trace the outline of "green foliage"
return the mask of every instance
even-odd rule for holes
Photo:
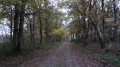
[[[75,39],[71,39],[71,42],[76,42],[76,40]]]
[[[34,8],[34,11],[37,11],[38,9],[38,4],[34,1],[30,0],[27,2],[30,2],[30,6]]]
[[[119,61],[120,60],[120,56],[118,56]],[[120,53],[119,52],[119,54],[120,54]]]
[[[2,55],[5,56],[3,55],[7,56],[5,55],[11,55],[12,54],[12,50],[13,48],[11,42],[9,40],[5,40],[5,41],[1,43],[0,52],[0,56]]]
[[[106,49],[106,51],[111,51],[112,45],[110,43],[109,45]]]
[[[108,54],[103,55],[99,53],[97,53],[95,54],[101,57],[105,60],[109,62],[114,63],[119,67],[120,67],[120,56],[118,57],[112,56]]]
[[[65,37],[65,33],[66,29],[64,25],[61,25],[61,27],[57,29],[54,29],[52,33],[54,34],[52,35],[59,36],[60,36],[64,38]]]
[[[2,48],[3,42],[0,42],[0,48]]]
[[[81,49],[92,52],[93,53],[100,57],[106,61],[117,65],[119,67],[120,67],[120,56],[116,56],[118,57],[114,56],[113,56],[109,54],[102,54],[99,52],[92,50],[91,50],[87,48],[81,48]]]
[[[59,45],[61,44],[57,42],[50,42],[48,43],[43,43],[41,46],[41,48],[49,50],[58,46]]]
[[[0,19],[3,17],[1,11],[0,13]]]

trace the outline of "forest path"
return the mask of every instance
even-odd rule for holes
[[[64,43],[63,43],[56,49],[50,53],[49,57],[43,60],[39,60],[39,58],[36,59],[31,61],[28,61],[20,65],[20,67],[115,67],[113,66],[112,65],[99,60],[100,59],[93,54],[88,52],[87,52],[83,50],[78,49],[78,48],[71,45],[69,45],[71,44],[66,42]]]

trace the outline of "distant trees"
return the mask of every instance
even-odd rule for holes
[[[116,12],[120,11],[119,9],[117,10],[118,7],[117,6],[115,0],[106,1],[104,0],[98,1],[100,0],[80,0],[82,1],[78,0],[72,1],[73,0],[68,0],[67,2],[69,6],[68,7],[70,10],[69,15],[71,19],[72,17],[72,20],[70,24],[69,25],[69,29],[70,35],[75,35],[75,37],[71,39],[77,40],[75,41],[79,42],[83,42],[85,46],[86,45],[88,44],[86,43],[93,42],[97,42],[99,40],[102,49],[106,47],[105,46],[106,41],[112,41],[117,40],[117,29],[119,25],[119,22],[116,22],[119,20],[115,19],[118,17],[119,13]],[[114,39],[114,40],[110,38],[113,37]],[[111,18],[114,18],[112,21]],[[114,31],[111,30],[115,29],[114,30]],[[114,34],[111,34],[112,32]],[[111,33],[109,33],[110,31]]]
[[[106,47],[105,46],[106,41],[116,41],[117,44],[118,39],[117,32],[119,32],[119,19],[120,11],[118,7],[117,6],[117,2],[114,1],[116,0],[105,1],[107,0],[74,0],[76,1],[70,0],[65,1],[67,2],[62,3],[58,3],[58,6],[63,7],[61,6],[65,6],[68,7],[69,11],[68,15],[70,16],[66,19],[73,19],[72,20],[69,24],[67,28],[62,22],[65,21],[65,17],[64,19],[65,14],[56,9],[60,8],[59,7],[53,6],[51,1],[47,0],[5,0],[1,0],[0,3],[0,20],[4,18],[9,19],[10,23],[8,24],[10,28],[10,36],[11,34],[10,40],[13,46],[14,53],[15,52],[21,52],[23,46],[27,44],[36,46],[36,44],[41,44],[45,42],[51,42],[56,41],[60,42],[62,40],[69,40],[69,38],[70,36],[73,41],[76,41],[80,43],[83,43],[85,47],[89,42],[99,42],[102,49]],[[69,23],[70,20],[68,20]],[[70,33],[69,34],[69,35],[66,34]]]
[[[11,21],[10,24],[11,33],[10,31],[11,37],[11,41],[13,46],[13,50],[16,54],[16,52],[21,52],[22,48],[22,46],[29,44],[30,45],[34,45],[34,46],[39,43],[40,44],[42,44],[44,42],[48,43],[47,42],[57,41],[61,42],[60,41],[65,38],[65,34],[63,34],[64,32],[62,31],[65,31],[65,27],[62,23],[62,21],[63,21],[61,17],[63,14],[54,8],[54,7],[51,3],[50,1],[46,0],[12,0],[4,1],[6,0],[1,0],[0,3],[0,7],[3,7],[1,8],[0,8],[0,12],[1,18],[11,19],[9,20]],[[58,30],[58,32],[54,32],[56,31]],[[58,37],[54,37],[56,36],[58,35]],[[5,14],[7,15],[4,15]]]

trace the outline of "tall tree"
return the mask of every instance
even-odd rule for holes
[[[19,17],[20,9],[19,11],[19,6],[16,1],[15,8],[15,12],[14,25],[13,38],[13,42],[14,52],[18,49],[16,48],[18,43],[18,27]]]
[[[24,26],[23,28],[24,24],[24,20],[25,10],[25,0],[21,0],[21,5],[20,18],[19,30],[18,37],[18,43],[16,47],[17,51],[17,52],[21,52],[21,47],[23,40],[22,42],[23,38],[22,40],[23,36],[23,30]]]
[[[102,18],[103,30],[103,34],[102,32],[103,36],[103,47],[101,48],[105,48],[105,43],[104,45],[105,40],[104,42],[105,38],[105,22],[104,18],[106,17],[104,17],[105,13],[104,2],[104,0],[102,0]]]
[[[117,24],[117,19],[116,6],[116,0],[113,0],[113,4],[114,14],[114,23]],[[115,28],[114,31],[114,35],[116,43],[117,43],[117,36],[118,38],[117,33],[117,25],[115,25],[114,28]]]

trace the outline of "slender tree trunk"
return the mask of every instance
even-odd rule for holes
[[[46,18],[45,27],[45,31],[46,29],[45,36],[46,34],[45,41],[45,42],[49,42],[48,38],[49,40],[48,36],[49,38],[48,33],[48,20]]]
[[[82,16],[83,22],[83,41],[84,39],[83,43],[84,41],[84,46],[88,45],[87,44],[87,32],[86,21],[85,22],[86,16],[86,7],[85,9],[86,1],[84,0],[82,0],[82,5],[84,8],[83,9],[84,13],[83,11],[83,18]]]
[[[81,34],[80,33],[80,29],[81,28],[80,24],[81,26],[80,21],[80,13],[78,9],[78,21],[79,27],[78,34]],[[80,42],[80,35],[79,35],[78,40],[79,38],[79,44]]]
[[[41,17],[39,18],[40,22],[40,45],[42,42],[42,24]]]
[[[87,32],[85,20],[85,13],[83,19],[84,27],[83,25],[84,31],[84,46],[88,45],[87,44],[87,39],[88,35],[87,37]]]
[[[30,19],[30,39],[31,45],[33,43],[32,32],[32,21]]]
[[[84,35],[84,46],[88,45],[87,44],[87,31],[85,18],[86,14],[85,15],[85,10],[84,8],[84,12],[83,21],[83,27],[84,31],[83,29]]]
[[[79,25],[78,29],[79,28],[78,33],[77,37],[78,35],[78,39],[79,41],[78,42],[80,43],[80,34],[79,36],[80,32],[81,25],[80,20],[80,10],[78,9],[76,9],[78,14],[78,18],[77,16],[78,20],[78,27]],[[78,6],[78,2],[76,2],[76,8]]]
[[[46,38],[45,36],[45,42],[49,42],[49,40],[48,36],[49,38],[48,33],[48,16],[47,9],[47,5],[48,5],[46,1],[45,2],[45,11],[46,15],[45,24],[45,29],[46,33],[45,31]]]
[[[94,28],[97,33],[101,46],[102,49],[106,48],[105,47],[103,43],[102,39],[100,35],[97,27],[93,21],[92,24]]]
[[[12,27],[13,25],[13,17],[12,13],[13,15],[12,9],[12,5],[11,8],[11,15],[10,22],[11,20],[10,29],[10,39],[12,43],[13,37],[12,35],[13,31]]]
[[[42,17],[41,16],[42,12],[41,9],[43,8],[38,8],[40,9],[39,16],[39,21],[40,25],[39,32],[40,40],[40,44],[42,44],[43,37],[42,34],[42,28],[43,30],[42,25]],[[39,4],[41,3],[39,2],[38,2]]]
[[[24,26],[23,28],[24,24],[24,18],[25,10],[25,6],[24,1],[26,0],[21,0],[22,5],[21,8],[20,15],[20,19],[19,30],[18,39],[17,52],[21,52],[21,47],[23,40],[23,30]]]
[[[91,0],[89,4],[89,9],[88,20],[88,33],[91,29],[90,25],[91,26],[90,18],[91,6]],[[91,41],[91,36],[92,35],[88,36],[88,43],[90,39]]]
[[[15,5],[15,12],[14,25],[13,38],[13,44],[14,50],[13,48],[14,52],[16,52],[16,48],[18,41],[18,25],[19,15],[19,11],[20,13],[18,5]]]
[[[116,20],[117,22],[116,10],[116,2],[115,1],[117,0],[113,0],[114,6],[113,10],[114,8],[114,20],[115,18],[114,23],[118,24],[117,23]],[[114,33],[115,41],[117,45],[118,41],[117,36],[118,38],[117,33],[117,25],[113,28],[115,28]]]
[[[33,16],[33,34],[32,34],[34,47],[35,47],[35,37],[34,39],[35,33],[35,13]]]
[[[103,33],[103,45],[105,45],[105,24],[104,15],[105,11],[104,6],[104,0],[102,0],[102,17],[103,27],[103,31],[102,29]]]

